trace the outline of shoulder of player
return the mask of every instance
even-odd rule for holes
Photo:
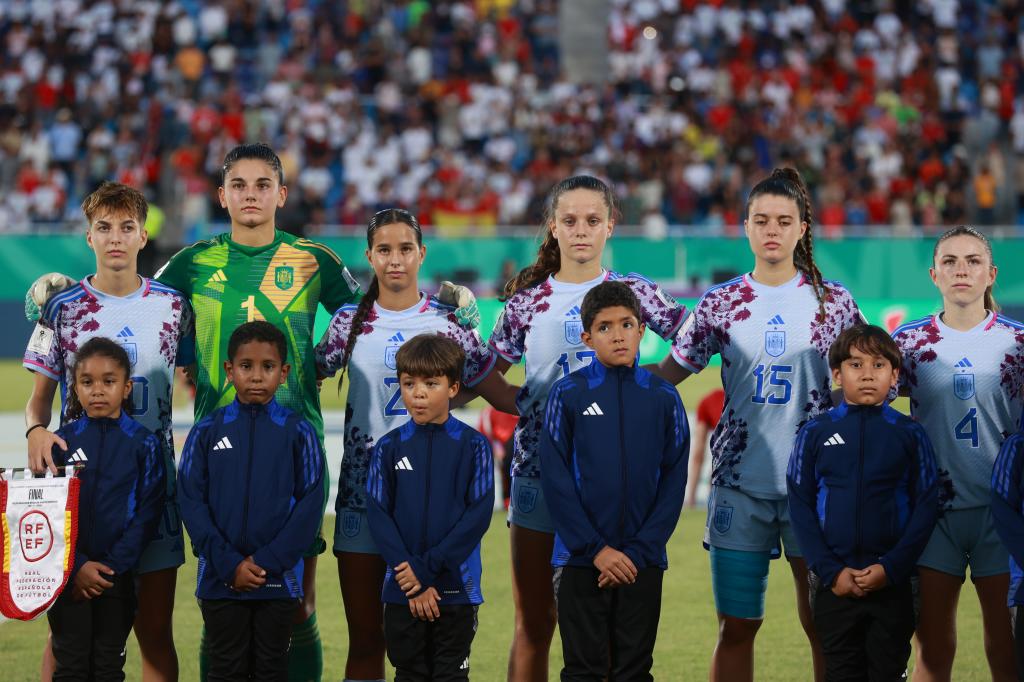
[[[823,285],[833,298],[842,298],[853,299],[852,293],[849,290],[844,284],[836,280],[822,280]]]
[[[151,278],[145,278],[148,288],[147,294],[152,295],[164,296],[177,299],[184,303],[188,300],[185,295],[176,289]]]
[[[346,327],[350,326],[351,322],[354,317],[359,306],[359,303],[347,303],[338,308],[332,315],[330,326],[342,326]]]
[[[326,262],[339,266],[343,266],[343,261],[332,249],[324,244],[301,237],[296,237],[288,235],[292,240],[285,239],[286,243],[290,243],[291,246],[312,253],[322,265]]]
[[[901,337],[914,330],[933,324],[933,319],[931,315],[926,317],[917,319],[906,323],[896,328],[892,333],[892,337],[898,341]]]
[[[698,308],[703,301],[710,301],[720,297],[738,288],[746,286],[746,281],[744,276],[740,275],[724,282],[712,286],[707,289],[701,297],[697,304]]]
[[[42,319],[51,324],[55,322],[59,316],[64,306],[91,295],[80,281],[70,287],[52,296],[42,309],[40,313]]]
[[[631,272],[624,274],[619,273],[615,271],[608,271],[606,281],[620,281],[630,286],[631,288],[640,285],[645,285],[651,287],[658,287],[657,283],[643,275],[636,272]]]
[[[1024,332],[1024,324],[1018,321],[1003,315],[997,313],[992,322],[992,326],[1000,326],[1008,329],[1015,333]]]
[[[504,306],[505,310],[526,311],[531,311],[542,300],[551,294],[551,288],[547,279],[538,283],[518,290],[506,299]]]

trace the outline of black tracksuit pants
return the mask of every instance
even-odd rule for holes
[[[113,586],[94,598],[75,602],[73,596],[73,585],[69,582],[64,591],[47,613],[52,636],[52,649],[57,664],[53,677],[54,682],[69,680],[124,680],[125,645],[133,624],[137,604],[133,572],[129,572],[112,578]]]
[[[204,600],[199,601],[205,625],[209,660],[208,682],[232,682],[244,680],[288,682],[288,656],[293,617],[298,603],[297,599],[236,600],[232,599]]]
[[[384,632],[388,659],[396,669],[395,682],[468,680],[470,669],[469,659],[472,642],[476,633],[478,606],[465,604],[461,605],[439,606],[441,616],[433,622],[420,620],[413,616],[407,604],[384,603]]]
[[[908,581],[900,585],[890,586],[861,598],[836,596],[829,588],[819,587],[812,595],[812,608],[815,626],[824,653],[827,682],[844,682],[851,681],[880,682],[894,680],[903,680],[911,650],[911,638],[915,629],[915,620],[912,584]]]
[[[599,571],[595,568],[566,566],[555,570],[554,583],[564,662],[560,680],[607,680],[613,682],[652,680],[653,652],[659,623],[664,570],[656,567],[641,568],[633,584],[601,589],[598,585]]]

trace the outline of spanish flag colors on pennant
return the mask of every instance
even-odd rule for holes
[[[33,478],[29,470],[6,469],[0,477],[0,515],[2,574],[0,585],[0,613],[9,619],[32,620],[46,611],[55,601],[65,587],[73,568],[78,526],[78,501],[80,482],[72,465],[64,468],[64,476]],[[16,471],[23,471],[23,477],[16,477]]]

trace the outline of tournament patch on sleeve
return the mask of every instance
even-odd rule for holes
[[[359,284],[351,274],[347,267],[343,267],[342,271],[342,275],[346,283],[349,287],[352,292],[359,291]]]
[[[28,346],[29,351],[42,355],[47,355],[51,350],[54,340],[54,331],[46,327],[39,323],[37,323],[31,337]]]

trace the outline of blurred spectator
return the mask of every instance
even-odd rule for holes
[[[842,3],[832,0],[780,3],[611,0],[608,19],[608,84],[572,84],[559,72],[558,4],[550,0],[388,0],[355,3],[255,1],[117,3],[113,0],[19,0],[0,4],[0,193],[6,229],[73,217],[80,199],[105,178],[145,187],[189,240],[224,215],[215,194],[223,153],[241,140],[266,139],[280,151],[290,189],[289,228],[299,233],[322,223],[360,225],[379,206],[395,203],[415,209],[423,221],[454,235],[496,224],[538,224],[550,184],[573,172],[593,172],[612,180],[622,201],[622,225],[635,225],[652,238],[673,233],[676,225],[695,225],[704,234],[737,234],[745,194],[773,165],[795,164],[808,178],[826,235],[867,233],[868,226],[891,225],[904,232],[958,221],[1015,222],[1023,212],[1024,98],[1019,90],[1024,72],[1024,12],[1017,2]]]

